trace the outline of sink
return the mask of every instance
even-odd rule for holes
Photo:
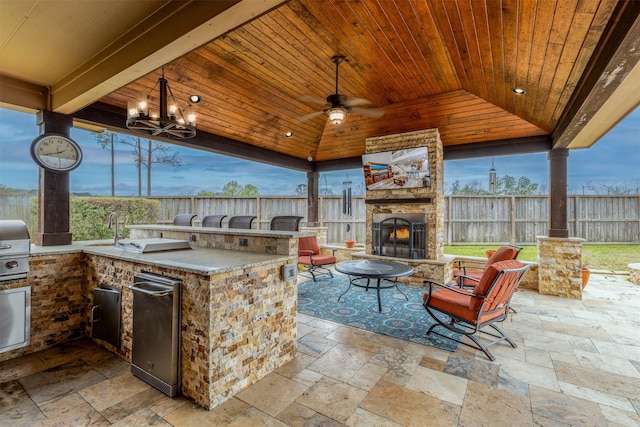
[[[120,239],[114,246],[114,248],[126,251],[141,253],[147,253],[174,250],[180,250],[191,249],[188,241],[184,240],[161,238],[148,238],[146,239]]]

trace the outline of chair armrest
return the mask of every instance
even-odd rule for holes
[[[469,287],[475,287],[478,283],[479,285],[480,279],[478,278],[469,276],[462,274],[455,275],[454,273],[454,278],[456,284],[460,283],[459,284],[459,287],[463,289],[466,285],[467,281],[475,282],[474,284],[470,284]],[[459,281],[455,280],[456,279],[460,279]]]
[[[425,280],[422,282],[429,285],[429,293],[432,291],[434,286],[440,288],[449,290],[459,294],[471,296],[478,296],[473,294],[471,290],[460,288],[456,282],[452,282],[445,284],[441,284],[441,283],[429,280]]]
[[[481,270],[484,269],[485,263],[487,262],[468,260],[457,260],[453,262],[455,263],[454,264],[457,269],[477,269]]]
[[[314,251],[310,250],[298,250],[298,255],[308,255],[310,256],[314,254]]]
[[[484,295],[476,295],[472,293],[472,291],[464,288],[460,288],[457,283],[453,282],[446,284],[441,284],[441,283],[429,280],[424,280],[423,283],[429,285],[429,290],[427,294],[427,298],[423,300],[423,305],[428,304],[432,294],[434,286],[440,288],[449,290],[458,294],[473,297],[479,297],[484,298]]]

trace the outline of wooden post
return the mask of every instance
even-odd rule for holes
[[[568,149],[554,149],[549,152],[548,156],[549,160],[550,186],[550,221],[548,233],[549,237],[556,237],[565,238],[569,237],[567,225],[567,159],[569,155]]]
[[[39,168],[39,179],[38,198],[39,202],[38,221],[38,229],[35,241],[36,245],[45,246],[68,245],[72,243],[72,234],[70,230],[70,203],[69,172],[55,173]],[[72,117],[48,111],[40,111],[35,118],[41,134],[50,133],[57,133],[69,136],[72,125]]]
[[[307,226],[318,226],[318,207],[319,189],[318,191],[319,174],[316,170],[311,172],[307,172]]]

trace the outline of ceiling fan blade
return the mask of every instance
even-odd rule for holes
[[[318,116],[325,113],[323,112],[325,111],[315,111],[317,112],[310,113],[296,118],[296,120],[301,121],[306,121]]]
[[[347,99],[344,103],[345,106],[350,107],[354,107],[364,105],[368,105],[372,103],[372,102],[366,99],[360,98],[349,98],[351,99]]]
[[[296,99],[299,100],[297,101],[315,103],[321,105],[327,105],[327,101],[325,99],[309,95],[304,95]]]
[[[367,116],[374,118],[378,118],[382,117],[385,113],[383,110],[371,108],[372,109],[360,108],[356,107],[351,109],[351,112],[362,115]]]

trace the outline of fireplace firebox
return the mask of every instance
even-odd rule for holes
[[[372,234],[372,253],[377,255],[402,258],[417,259],[426,259],[427,255],[427,225],[421,214],[407,214],[400,216],[385,217],[379,218],[374,218]]]

